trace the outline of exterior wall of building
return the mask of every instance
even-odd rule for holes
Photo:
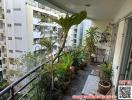
[[[17,67],[19,66],[12,64],[13,60],[30,51],[33,52],[36,50],[41,49],[41,46],[37,44],[34,44],[34,39],[38,38],[38,39],[42,38],[41,32],[35,31],[34,30],[34,25],[43,26],[43,27],[47,26],[52,28],[57,27],[57,31],[56,32],[52,32],[54,33],[53,35],[54,37],[60,28],[61,30],[61,28],[58,24],[54,23],[37,23],[42,19],[34,17],[34,12],[36,12],[36,11],[42,14],[47,14],[54,17],[59,18],[65,15],[64,13],[60,13],[57,11],[53,9],[48,8],[44,7],[46,6],[40,5],[36,2],[32,2],[31,0],[5,0],[6,6],[5,11],[6,9],[5,15],[6,13],[6,22],[5,27],[6,25],[7,41],[7,47],[8,65],[8,69],[11,70],[17,70]],[[85,37],[86,31],[90,26],[91,24],[92,23],[88,20],[84,20],[80,25],[76,26],[76,25],[71,28],[68,36],[66,46],[69,47],[73,47],[73,43],[76,47],[77,46],[81,44],[82,45],[84,40],[83,37]],[[57,48],[58,50],[59,45],[60,44],[56,43]],[[12,81],[17,79],[13,76],[14,78],[11,79]],[[51,7],[53,7],[53,5],[47,4]],[[50,36],[48,33],[46,36]],[[74,43],[74,41],[75,39],[76,43]],[[75,35],[76,33],[76,37]]]
[[[87,19],[85,19],[84,21],[83,19],[82,25],[83,23],[82,27],[83,33],[84,34],[80,35],[80,39],[82,40],[82,45],[86,44],[85,43],[85,38],[86,40],[85,36],[86,38],[86,32],[87,34],[86,30],[88,30],[92,25],[92,21]],[[80,33],[81,33],[81,32],[80,31]]]
[[[7,53],[7,44],[6,40],[7,36],[6,31],[6,19],[5,21],[6,17],[5,11],[6,12],[5,6],[5,2],[6,1],[2,0],[0,2],[0,81],[2,81],[4,77],[5,80],[6,76],[6,70],[8,66]]]
[[[86,19],[84,20],[78,25],[76,25],[72,26],[70,30],[69,31],[69,36],[67,40],[69,40],[66,42],[70,44],[69,45],[72,47],[83,46],[85,44],[86,30],[87,30],[91,27],[92,23],[91,20]]]
[[[19,57],[27,52],[34,52],[36,48],[37,50],[38,44],[34,45],[34,41],[32,41],[36,38],[42,38],[41,33],[42,32],[34,32],[34,25],[37,24],[39,25],[37,26],[51,26],[52,28],[56,26],[59,28],[61,27],[56,24],[50,23],[41,23],[41,25],[37,22],[41,20],[36,18],[35,19],[34,12],[37,11],[42,14],[47,14],[58,18],[64,15],[62,12],[62,14],[55,10],[48,7],[46,7],[37,3],[38,2],[33,2],[33,0],[1,0],[5,2],[6,6],[4,6],[5,19],[0,18],[0,21],[4,22],[5,20],[6,24],[4,23],[6,29],[3,31],[6,31],[7,35],[6,38],[7,44],[8,68],[8,75],[11,80],[11,81],[16,80],[16,76],[12,76],[14,77],[10,78],[10,71],[14,70],[14,71],[18,70],[18,66],[13,64],[14,59],[18,58]],[[2,32],[4,28],[3,29],[4,25],[0,31]],[[1,2],[0,4],[3,8],[3,4]],[[3,70],[3,68],[0,68],[0,70]],[[0,42],[3,43],[4,43],[4,41]],[[41,49],[41,47],[38,48]],[[1,58],[2,60],[4,59],[2,58]]]

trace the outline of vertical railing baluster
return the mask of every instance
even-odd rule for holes
[[[14,89],[12,85],[11,90],[11,100],[14,100]]]

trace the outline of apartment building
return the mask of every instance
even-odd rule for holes
[[[57,41],[58,40],[58,34],[61,30],[61,26],[54,22],[49,18],[53,18],[57,19],[61,17],[65,16],[66,12],[59,8],[57,8],[53,5],[45,2],[45,6],[33,0],[2,0],[0,4],[1,8],[0,9],[1,13],[0,24],[1,40],[2,38],[1,45],[1,59],[0,64],[4,67],[5,62],[9,62],[8,63],[8,71],[10,71],[17,70],[18,66],[13,64],[14,59],[18,58],[19,57],[27,52],[36,52],[41,50],[45,50],[45,49],[41,47],[41,46],[38,42],[43,36],[48,37],[52,37],[53,41]],[[79,46],[77,45],[82,45],[82,38],[85,37],[86,30],[90,27],[91,23],[89,20],[84,20],[80,25],[76,26],[76,25],[71,28],[67,39],[66,48],[69,49],[72,47]],[[58,49],[60,45],[59,42],[56,42],[54,46],[54,51],[53,49],[54,55]],[[12,80],[16,80],[14,74],[12,79],[9,77]],[[4,7],[2,3],[7,4]],[[8,72],[7,76],[10,76],[10,73]],[[7,61],[6,60],[6,55],[8,59]],[[6,34],[2,33],[6,32]],[[2,68],[1,70],[3,70],[3,67]],[[8,44],[7,45],[7,46],[4,45]]]
[[[8,70],[13,72],[13,70],[17,70],[18,66],[14,64],[13,63],[14,59],[18,58],[19,57],[27,52],[36,52],[42,50],[40,49],[46,50],[40,46],[38,43],[38,42],[43,36],[48,37],[53,37],[51,38],[55,41],[57,41],[58,37],[58,34],[57,34],[61,29],[61,27],[56,23],[49,19],[51,18],[55,18],[57,19],[66,14],[61,12],[43,5],[39,4],[40,3],[33,1],[35,0],[2,0],[5,1],[5,19],[3,19],[3,13],[1,14],[0,23],[2,29],[4,29],[5,25],[7,27],[6,29],[7,37],[6,35],[7,42],[7,49],[5,47],[4,44],[5,40],[2,41],[3,45],[1,45],[1,55],[5,50],[5,48],[7,51],[8,61],[9,61],[8,66]],[[58,50],[59,46],[58,42],[57,44],[56,42],[54,48],[54,53]],[[10,78],[12,81],[18,79],[13,74],[13,78]],[[0,63],[2,66],[4,60],[2,56]],[[42,23],[42,18],[44,18],[43,22]],[[3,8],[1,8],[1,11],[3,11]],[[10,76],[10,73],[8,73],[9,75],[7,76]],[[4,35],[3,33],[3,37],[5,37]],[[6,21],[6,23],[3,22]]]
[[[7,36],[6,31],[6,25],[5,27],[6,23],[5,17],[6,19],[5,14],[5,0],[0,0],[0,81],[1,81],[6,77],[5,72],[6,74],[7,62],[7,50],[6,52],[7,48],[6,43],[6,36],[7,38],[6,34]]]
[[[86,30],[88,30],[92,25],[92,21],[88,19],[83,20],[79,25],[73,25],[69,31],[69,34],[67,40],[66,46],[68,46],[72,48],[79,46],[83,46],[85,44],[86,34],[87,33]]]

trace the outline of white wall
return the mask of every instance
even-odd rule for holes
[[[23,54],[26,50],[27,52],[27,46],[28,48],[27,43],[28,45],[27,40],[27,28],[26,17],[27,19],[26,13],[27,15],[26,11],[25,2],[27,1],[23,0],[6,0],[6,8],[12,11],[9,13],[7,13],[7,24],[11,24],[11,27],[8,27],[7,25],[7,32],[8,36],[6,37],[12,37],[12,40],[8,40],[9,46],[8,45],[9,49],[9,50],[13,50],[13,53],[10,53],[8,50],[9,56],[9,57],[14,58],[16,58]],[[16,37],[21,37],[22,39],[23,40],[18,40],[14,38]],[[18,23],[22,25],[19,26],[13,25],[15,24],[13,23]],[[23,52],[19,53],[21,52],[16,52],[16,50],[19,50]],[[20,7],[20,10],[18,11],[13,10],[15,9],[19,9]]]
[[[116,88],[117,84],[119,75],[120,68],[121,66],[120,63],[121,65],[122,51],[123,46],[124,48],[125,42],[124,44],[125,39],[127,26],[126,26],[127,24],[125,20],[125,19],[121,21],[120,20],[117,34],[117,37],[116,42],[114,55],[113,62],[113,70],[114,74],[112,80],[113,78],[113,83],[115,86]],[[120,9],[114,19],[114,21],[115,23],[121,19],[122,18],[128,15],[128,14],[132,12],[132,0],[126,0],[125,2]]]
[[[114,73],[113,78],[113,83],[116,87],[118,80],[120,67],[121,67],[120,63],[121,63],[122,52],[123,48],[124,36],[125,25],[125,21],[121,21],[119,24],[117,35],[116,43],[115,48],[114,58],[113,61],[113,75]]]
[[[26,7],[27,12],[26,13],[26,18],[27,24],[26,22],[27,26],[27,39],[26,37],[27,43],[27,51],[33,51],[33,7],[28,5]]]

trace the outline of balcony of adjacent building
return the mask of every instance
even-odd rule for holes
[[[3,21],[4,20],[0,20],[0,33],[4,33],[5,31],[5,25]]]
[[[2,21],[5,17],[4,16],[4,9],[1,5],[0,8],[0,18]]]
[[[62,78],[62,80],[58,81],[58,77],[62,75],[65,72],[62,67],[59,67],[60,70],[56,70],[62,74],[57,75],[51,83],[51,77],[49,77],[51,73],[45,72],[44,76],[39,77],[40,73],[44,73],[41,71],[46,67],[52,72],[52,68],[49,64],[48,68],[46,65],[50,62],[52,57],[52,53],[50,51],[49,57],[44,59],[42,64],[38,64],[35,62],[33,69],[20,78],[0,92],[0,97],[7,93],[8,96],[10,100],[19,98],[21,100],[22,98],[27,99],[34,99],[33,92],[35,92],[40,100],[43,100],[47,96],[46,100],[56,100],[57,97],[60,97],[59,100],[70,100],[74,99],[78,97],[79,100],[87,95],[86,99],[92,98],[96,98],[100,96],[104,96],[105,100],[108,100],[108,98],[115,100],[118,90],[118,86],[124,85],[123,81],[124,82],[129,85],[132,79],[132,66],[131,68],[132,60],[132,21],[132,5],[131,7],[132,1],[130,0],[93,0],[89,1],[85,0],[76,0],[78,1],[72,0],[68,1],[64,0],[35,0],[40,2],[42,4],[46,4],[43,2],[49,2],[50,6],[67,12],[71,14],[77,13],[83,10],[87,10],[88,17],[86,17],[92,21],[92,27],[98,27],[99,31],[96,33],[101,33],[103,38],[109,31],[111,34],[109,39],[104,38],[100,40],[98,44],[95,43],[95,53],[89,54],[90,58],[83,68],[79,68],[75,69],[74,64],[69,67],[71,68],[65,71],[67,72],[71,71],[66,78],[64,83]],[[57,62],[61,61],[65,58],[65,62],[69,61],[73,57],[67,54],[78,53],[74,59],[78,57],[77,55],[82,54],[84,51],[80,49],[81,45],[78,45],[78,35],[79,29],[75,29],[72,36],[74,39],[72,40],[74,48],[78,50],[75,52],[70,50],[63,53],[69,56],[63,56],[63,54],[60,55],[56,61]],[[100,82],[102,76],[101,72],[102,66],[106,66],[109,65],[112,67],[111,71],[109,75],[110,83],[105,81],[109,89],[102,93],[98,91],[101,86],[103,87]],[[34,51],[41,51],[42,47],[38,44],[42,33],[41,34],[40,25],[37,24],[40,20],[36,19],[34,20],[36,25],[35,28],[40,31],[34,34],[34,48],[33,46]],[[43,32],[49,35],[51,27],[46,27]],[[55,90],[51,91],[50,90],[53,84],[52,82],[56,82],[55,86]],[[34,84],[40,88],[38,88],[32,87],[31,82],[32,84],[35,80]],[[66,63],[58,65],[54,64],[54,65],[59,66],[65,66]],[[46,8],[41,5],[42,10]],[[39,84],[35,84],[35,83],[39,81]],[[35,88],[36,91],[31,92]],[[84,27],[88,27],[85,24]],[[90,45],[92,49],[94,47]],[[34,63],[32,61],[30,64]],[[106,99],[107,95],[109,97]],[[110,61],[111,63],[106,62]],[[83,31],[85,30],[81,30],[81,32]],[[47,93],[46,95],[45,97],[45,93]],[[42,55],[42,53],[39,54]],[[23,81],[26,80],[26,84],[25,81]],[[51,26],[53,25],[48,25]],[[90,52],[92,51],[87,51]]]

